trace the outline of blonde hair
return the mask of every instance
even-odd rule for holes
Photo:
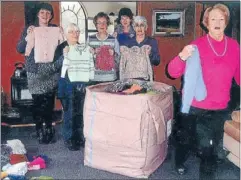
[[[220,10],[223,14],[225,18],[225,22],[227,26],[228,23],[230,18],[230,13],[229,9],[226,5],[222,4],[218,3],[220,4],[215,4],[215,5],[206,9],[204,13],[202,22],[205,27],[209,26],[208,25],[208,21],[209,15],[212,10],[216,9]]]

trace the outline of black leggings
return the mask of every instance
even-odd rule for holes
[[[225,121],[230,119],[230,114],[228,110],[216,110],[216,111],[200,109],[191,107],[189,114],[180,114],[180,115],[176,123],[176,129],[174,133],[174,136],[176,140],[176,144],[175,161],[176,165],[179,165],[185,162],[189,155],[191,151],[195,152],[206,148],[213,147],[213,152],[216,156],[222,147],[223,143],[222,144],[224,129],[224,125]]]
[[[36,126],[36,130],[39,130],[43,125],[44,122],[47,128],[53,127],[52,126],[53,117],[53,113],[55,98],[55,93],[51,92],[50,93],[40,94],[32,94],[33,100],[33,116]]]

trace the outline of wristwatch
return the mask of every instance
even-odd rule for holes
[[[178,57],[183,61],[185,61],[181,56],[179,52]]]

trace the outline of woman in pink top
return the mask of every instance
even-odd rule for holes
[[[230,91],[233,77],[238,85],[240,85],[240,47],[236,40],[229,37],[225,36],[224,31],[229,21],[230,15],[229,9],[224,4],[217,4],[206,9],[203,18],[203,24],[208,28],[208,34],[195,40],[189,45],[185,46],[181,52],[172,60],[170,62],[168,66],[168,72],[173,78],[177,78],[183,75],[185,71],[186,61],[192,54],[194,50],[193,44],[197,46],[199,52],[203,78],[207,91],[207,95],[204,100],[200,101],[193,99],[190,110],[188,114],[182,114],[181,120],[176,134],[177,142],[175,162],[177,172],[183,175],[186,171],[186,167],[182,164],[186,161],[189,150],[193,149],[193,144],[202,160],[213,159],[209,157],[222,158],[226,154],[222,147],[222,143],[224,123],[228,118],[227,106],[230,99]]]

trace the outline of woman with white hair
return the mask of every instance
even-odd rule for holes
[[[155,66],[159,65],[160,61],[160,57],[158,47],[157,40],[151,37],[145,35],[148,26],[147,25],[147,21],[145,17],[141,16],[135,16],[133,20],[133,26],[136,33],[136,37],[134,38],[129,39],[125,41],[124,46],[126,46],[130,48],[134,46],[142,47],[144,45],[149,45],[150,47],[147,53],[148,53],[150,58],[151,64]],[[122,47],[121,50],[122,52]]]
[[[65,30],[65,35],[67,40],[58,46],[55,54],[56,58],[64,58],[61,74],[61,77],[58,84],[58,89],[57,98],[60,99],[63,108],[64,114],[63,132],[63,136],[65,144],[69,150],[74,151],[78,150],[82,147],[84,147],[84,143],[85,141],[83,133],[83,108],[85,96],[85,89],[88,84],[91,77],[91,70],[92,72],[92,79],[94,76],[94,67],[92,55],[90,52],[90,47],[84,44],[79,44],[78,40],[79,40],[80,31],[78,26],[74,23],[70,23]]]

